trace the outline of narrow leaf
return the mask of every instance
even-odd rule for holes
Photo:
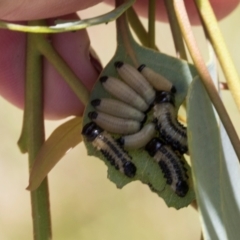
[[[30,175],[29,186],[26,188],[29,190],[35,190],[40,184],[50,171],[64,155],[67,151],[75,146],[82,141],[81,134],[82,122],[82,118],[76,117],[63,124],[56,129],[46,141],[40,150],[36,158],[31,171]]]
[[[240,180],[240,171],[238,162],[234,151],[224,130],[220,137],[220,130],[209,98],[199,78],[196,78],[191,85],[187,99],[188,113],[188,128],[189,146],[192,163],[193,178],[197,200],[201,215],[204,235],[205,239],[237,239],[240,233],[238,225],[240,221],[239,206],[240,198],[239,194]]]
[[[223,212],[224,222],[226,229],[228,239],[238,239],[240,235],[240,230],[239,226],[240,218],[240,195],[239,191],[240,187],[240,169],[238,159],[233,148],[228,136],[225,130],[221,124],[221,138],[223,150],[223,156],[221,159],[221,174],[222,176],[221,191],[223,202],[222,206]]]

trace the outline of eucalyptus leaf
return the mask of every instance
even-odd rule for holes
[[[111,76],[119,78],[113,62],[120,61],[134,65],[135,61],[134,62],[132,56],[133,54],[139,65],[145,63],[146,65],[162,75],[173,83],[177,89],[176,100],[176,109],[178,109],[186,96],[189,85],[196,73],[195,68],[186,62],[152,50],[142,47],[135,42],[130,33],[128,27],[126,27],[124,37],[118,28],[118,44],[116,52],[114,56],[104,69],[100,76]],[[96,150],[90,142],[84,141],[89,155],[95,156],[104,161],[108,168],[108,178],[115,183],[118,188],[121,188],[128,183],[132,181],[139,180],[143,183],[148,184],[152,190],[162,197],[169,207],[174,207],[177,209],[184,207],[190,204],[195,197],[192,184],[191,175],[191,171],[189,165],[185,163],[188,173],[190,177],[189,181],[190,189],[187,195],[183,198],[178,197],[173,191],[170,186],[166,184],[166,180],[163,175],[157,163],[143,150],[137,150],[129,151],[133,161],[137,168],[137,175],[132,179],[130,179],[118,171],[102,156],[101,152]],[[103,88],[100,82],[98,80],[91,93],[90,101],[99,98],[112,98]],[[95,109],[89,104],[86,107],[83,120],[83,126],[90,121],[87,114]],[[150,112],[148,116],[148,121],[152,120],[152,112]]]
[[[223,151],[223,157],[219,160],[221,160],[221,176],[222,174],[221,183],[221,187],[222,207],[223,211],[224,223],[226,230],[228,238],[226,239],[238,239],[240,235],[240,230],[239,226],[240,220],[240,191],[239,193],[240,185],[240,171],[239,162],[231,143],[229,138],[223,126],[221,124],[220,128],[221,140]]]
[[[73,148],[83,140],[80,133],[82,128],[82,118],[76,117],[68,121],[63,124],[56,129],[54,131],[50,136],[45,142],[41,148],[36,158],[30,173],[29,187],[28,185],[27,190],[35,190],[41,183],[50,171],[65,154],[69,149]]]
[[[240,182],[240,173],[239,164],[237,158],[225,131],[221,125],[221,132],[213,110],[211,102],[199,78],[196,78],[191,85],[189,91],[187,99],[188,129],[189,151],[190,151],[196,196],[201,216],[203,227],[204,239],[238,239],[240,235],[239,223],[240,221],[240,196],[239,192]]]

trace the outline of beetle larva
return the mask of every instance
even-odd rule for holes
[[[157,120],[157,126],[160,134],[162,138],[176,150],[177,150],[181,153],[185,153],[188,151],[187,138],[187,134],[186,127],[179,123],[177,119],[177,115],[175,111],[174,100],[174,96],[172,93],[166,92],[157,92],[157,93],[154,106],[154,116]]]
[[[105,90],[118,99],[134,107],[143,112],[145,112],[149,107],[148,105],[142,97],[140,96],[132,89],[126,84],[118,79],[111,77],[110,77],[105,76],[100,78],[101,83]]]
[[[176,91],[176,89],[171,82],[161,75],[157,73],[153,70],[145,66],[147,65],[143,64],[138,67],[138,70],[149,82],[157,91],[169,91],[173,93],[177,92]]]
[[[96,109],[101,112],[107,113],[107,114],[118,117],[123,118],[135,120],[141,122],[146,118],[146,115],[140,111],[120,101],[115,99],[106,98],[102,98],[100,99],[96,99],[92,101],[91,100],[91,105]]]
[[[184,197],[187,193],[189,189],[188,183],[187,181],[188,177],[186,173],[186,169],[183,165],[183,163],[179,157],[177,155],[169,146],[165,145],[164,144],[161,140],[157,138],[153,138],[146,146],[145,150],[146,149],[150,156],[152,156],[154,159],[159,165],[164,175],[164,176],[167,180],[167,184],[169,184],[175,193],[180,197]]]
[[[102,128],[107,131],[111,133],[122,134],[130,134],[138,132],[141,128],[141,123],[137,121],[133,120],[129,120],[112,116],[104,113],[93,111],[94,112],[89,112],[88,117],[94,122]]]
[[[155,124],[153,123],[148,123],[138,132],[134,134],[130,135],[122,136],[118,141],[124,148],[131,149],[138,149],[145,146],[156,134]]]
[[[131,158],[117,143],[111,136],[111,135],[98,126],[94,122],[90,122],[83,127],[82,133],[86,138],[86,140],[92,142],[92,145],[98,150],[102,152],[102,153],[109,162],[118,170],[126,175],[126,176],[131,178],[135,176],[136,172],[136,166],[131,162]]]
[[[152,104],[154,100],[155,96],[155,91],[153,88],[145,78],[143,75],[138,72],[135,68],[128,64],[126,64],[119,61],[115,63],[115,67],[116,67],[119,74],[125,83],[127,84],[138,93],[143,97],[148,104]]]

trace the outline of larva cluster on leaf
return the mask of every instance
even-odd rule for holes
[[[143,64],[136,69],[131,65],[118,61],[114,65],[120,78],[109,76],[104,76],[100,78],[101,86],[114,98],[96,98],[91,101],[91,105],[95,110],[87,113],[91,122],[84,126],[82,134],[91,142],[93,146],[102,152],[106,159],[120,171],[129,177],[135,176],[137,170],[135,165],[131,162],[131,158],[127,150],[147,151],[152,158],[158,163],[166,179],[166,183],[170,185],[173,190],[178,196],[183,197],[186,195],[189,189],[186,170],[183,165],[180,154],[188,152],[186,128],[178,122],[175,106],[175,94],[177,90],[173,84],[165,78]]]

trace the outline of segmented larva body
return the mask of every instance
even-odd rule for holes
[[[122,118],[130,119],[135,120],[141,122],[145,120],[146,116],[145,114],[135,108],[132,107],[118,100],[113,99],[109,98],[103,98],[99,99],[96,99],[92,101],[91,100],[91,105],[97,110],[104,113],[114,116]]]
[[[113,96],[122,101],[143,112],[145,112],[149,107],[148,105],[142,97],[138,95],[135,91],[126,84],[123,82],[116,78],[104,76],[105,77],[101,77],[100,80],[104,89],[108,92]]]
[[[176,154],[169,146],[165,145],[164,144],[161,140],[157,138],[153,138],[146,146],[145,150],[146,149],[150,156],[152,156],[154,159],[159,165],[167,181],[166,183],[170,185],[173,190],[178,196],[183,197],[186,195],[189,189],[188,183],[187,181],[188,177],[186,173],[186,169],[183,165],[183,163]]]
[[[157,91],[166,91],[174,93],[176,92],[176,89],[171,82],[161,75],[157,73],[153,70],[151,68],[145,67],[147,66],[143,64],[138,67],[138,70],[149,82]]]
[[[124,148],[129,149],[138,149],[144,147],[156,134],[155,124],[153,123],[148,123],[138,132],[134,134],[130,135],[122,136],[118,141]]]
[[[102,152],[102,153],[109,162],[118,170],[127,176],[131,178],[135,176],[136,172],[136,166],[131,162],[131,158],[118,144],[111,136],[111,135],[98,126],[93,122],[87,123],[84,127],[82,131],[82,135],[86,136],[87,141],[90,141],[94,147],[98,150]]]
[[[155,96],[155,91],[153,88],[145,78],[143,75],[138,72],[135,68],[128,64],[126,64],[119,61],[115,63],[115,66],[117,70],[123,81],[127,84],[139,94],[140,94],[149,105],[153,103]]]
[[[91,112],[89,112],[88,117],[99,126],[105,130],[111,133],[121,134],[126,135],[126,134],[130,134],[138,132],[141,128],[141,123],[137,121],[133,120],[129,120],[112,116],[107,114],[95,111]]]
[[[158,92],[155,100],[154,111],[154,116],[157,120],[157,126],[161,137],[176,150],[183,154],[187,152],[188,151],[187,138],[187,134],[186,127],[179,123],[177,119],[177,115],[175,111],[174,102],[174,95],[168,92]]]

